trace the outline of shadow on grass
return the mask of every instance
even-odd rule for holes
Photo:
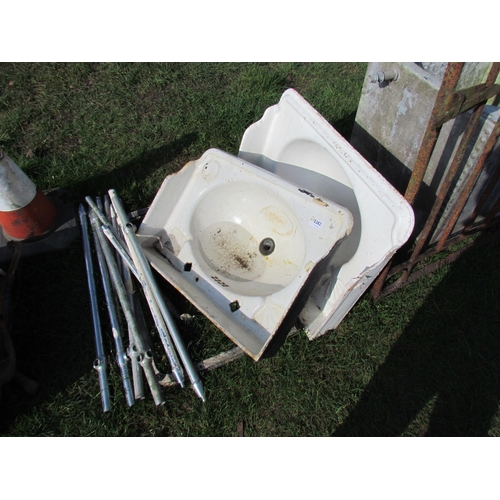
[[[116,189],[119,193],[129,191],[131,185],[138,185],[152,175],[164,169],[165,175],[167,172],[166,168],[168,164],[174,164],[172,168],[182,167],[185,162],[184,154],[198,139],[198,134],[194,132],[183,135],[159,147],[143,152],[122,165],[106,172],[70,186],[76,197],[82,198],[87,195],[102,195],[106,193],[108,189],[112,188]]]
[[[487,436],[498,409],[500,398],[500,310],[499,306],[500,254],[498,241],[484,248],[471,250],[454,266],[428,298],[394,346],[385,361],[368,385],[356,406],[334,435],[339,436],[401,436],[411,426],[417,429],[416,435],[439,436]]]
[[[19,416],[28,414],[44,403],[44,413],[63,411],[59,407],[64,404],[69,391],[72,408],[86,405],[90,398],[96,398],[95,374],[92,369],[95,354],[88,288],[81,240],[72,243],[69,248],[22,259],[17,270],[12,299],[12,337],[19,370],[39,384],[41,389],[35,396],[28,394],[13,379],[0,389],[0,435],[8,433],[11,426]],[[119,188],[134,180],[143,179],[170,163],[177,161],[186,148],[195,142],[197,137],[194,133],[184,135],[180,138],[156,149],[145,152],[116,169],[88,180],[76,186],[76,191],[86,194],[95,193],[98,188],[104,193],[111,187]],[[42,434],[58,428],[59,423],[47,423],[43,418],[29,417],[32,422],[29,432]],[[102,304],[101,319],[107,352],[114,351],[105,308]],[[96,262],[94,261],[98,294],[104,304]],[[114,388],[120,391],[122,385],[114,383]],[[114,378],[117,379],[117,370],[113,368]],[[114,362],[110,354],[110,363]]]

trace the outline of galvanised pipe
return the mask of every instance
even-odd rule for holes
[[[135,319],[130,307],[116,262],[114,260],[106,239],[103,234],[96,215],[92,210],[90,214],[91,223],[99,239],[111,277],[117,295],[128,325],[133,330],[137,345],[135,356],[142,367],[156,405],[160,405],[166,403],[152,366],[152,352],[146,349],[140,337]]]
[[[129,221],[123,206],[114,189],[108,190],[108,192],[126,241],[128,248],[136,269],[140,277],[140,281],[143,287],[146,286],[151,290],[154,301],[158,306],[162,316],[175,343],[176,347],[196,393],[205,402],[204,389],[198,373],[189,355],[175,323],[165,303],[157,286],[149,264],[137,240],[133,225]]]
[[[94,242],[103,285],[110,321],[111,327],[116,349],[116,359],[120,371],[125,394],[126,400],[129,407],[134,404],[134,397],[133,390],[128,369],[128,358],[123,345],[122,335],[117,312],[110,282],[109,272],[107,268],[102,248],[97,234],[95,228],[93,228]]]
[[[128,328],[129,344],[127,349],[127,353],[132,363],[132,374],[135,398],[140,400],[145,398],[144,382],[142,369],[134,354],[134,347],[136,343],[133,332],[130,328]],[[130,272],[127,266],[120,257],[120,253],[115,250],[117,260],[121,265],[119,266],[129,300],[134,312],[134,316],[137,316],[131,295],[130,295],[131,280]],[[118,234],[119,230],[116,221],[116,217],[113,217],[113,212],[109,197],[106,193],[104,200],[105,214],[110,221],[114,229]],[[143,334],[142,328],[143,326],[139,320],[138,326],[140,329],[140,333]]]
[[[184,387],[184,374],[176,353],[172,345],[168,329],[166,325],[161,312],[152,292],[145,282],[141,279],[140,275],[137,271],[135,265],[128,254],[122,254],[123,250],[116,240],[114,234],[110,231],[108,227],[104,226],[102,228],[104,234],[123,258],[124,263],[126,263],[130,270],[142,285],[145,297],[151,312],[154,322],[167,355],[174,375],[181,387]]]
[[[128,250],[126,246],[122,241],[119,235],[110,223],[106,216],[105,216],[100,208],[95,203],[90,196],[86,196],[85,199],[86,201],[92,209],[93,213],[98,217],[101,222],[103,226],[107,227],[109,231],[113,234],[121,250],[121,256],[128,254]]]
[[[174,375],[181,387],[184,387],[184,374],[180,363],[170,338],[169,331],[166,326],[161,312],[152,293],[147,287],[143,285],[144,293],[151,311],[152,316],[156,326],[172,369]],[[118,231],[113,228],[107,218],[102,212],[100,208],[95,204],[91,198],[87,196],[86,201],[92,208],[94,214],[98,217],[102,224],[101,230],[110,241],[115,249],[120,255],[123,261],[130,270],[142,285],[143,283],[127,250],[118,235]],[[142,338],[144,343],[147,339]]]
[[[126,291],[140,332],[144,340],[150,345],[151,338],[149,334],[139,298],[139,294],[132,278],[132,274],[129,267],[122,258],[119,258],[121,272]],[[121,231],[117,221],[115,211],[112,206],[108,194],[104,195],[105,214],[116,232],[121,236]],[[176,378],[181,387],[184,387],[184,373],[169,338],[169,346],[171,350],[171,358],[176,362]],[[153,368],[159,381],[163,380],[167,376],[158,369],[153,361]],[[169,334],[165,327],[166,334]],[[123,243],[123,238],[120,239]]]
[[[104,352],[100,320],[98,312],[98,308],[93,266],[90,246],[88,232],[87,215],[84,206],[80,203],[79,210],[79,216],[82,232],[85,261],[90,298],[94,331],[94,337],[96,349],[96,357],[93,366],[98,373],[102,404],[104,412],[110,411],[111,407],[110,395],[107,377],[107,367],[106,358]]]

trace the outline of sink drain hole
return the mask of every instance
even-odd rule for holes
[[[259,246],[259,251],[264,255],[269,255],[274,251],[275,247],[275,243],[273,239],[268,237],[269,238],[264,238],[261,242]]]

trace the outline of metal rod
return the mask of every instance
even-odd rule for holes
[[[392,265],[392,258],[385,266],[379,275],[375,280],[372,287],[372,296],[375,300],[379,298],[386,280]]]
[[[404,281],[397,281],[386,287],[382,292],[379,298],[381,299],[394,292],[397,290],[401,289],[423,277],[434,272],[438,269],[447,264],[454,262],[468,251],[474,248],[480,248],[498,239],[498,232],[477,239],[471,242],[466,246],[448,255],[442,259],[432,263],[415,272]],[[463,238],[463,235],[460,235],[458,238]]]
[[[136,358],[133,354],[136,343],[132,329],[128,326],[129,345],[127,351],[129,356],[132,360],[132,372],[133,376],[134,392],[136,399],[144,399],[145,395],[143,375],[142,369]],[[131,305],[134,315],[138,322],[139,332],[145,340],[147,337],[144,330],[144,320],[143,316],[139,315],[135,305],[134,298],[130,295],[133,291],[133,283],[131,278],[130,271],[120,254],[115,248],[116,257],[120,265],[119,267],[129,301]],[[119,234],[119,230],[114,212],[108,195],[106,194],[104,198],[105,213],[116,233]]]
[[[139,280],[139,275],[131,258],[127,250],[125,250],[113,231],[111,231],[109,227],[103,224],[102,229],[104,234],[108,239],[120,256],[129,269],[134,275]]]
[[[118,233],[113,227],[108,219],[97,205],[90,196],[86,196],[85,199],[86,201],[92,209],[95,214],[99,219],[102,224],[113,234],[122,252],[121,255],[128,255],[128,251],[126,245],[122,242]]]
[[[79,217],[81,225],[85,260],[88,285],[90,297],[94,332],[94,338],[96,349],[96,358],[93,365],[98,374],[103,411],[106,412],[111,409],[111,403],[107,375],[107,367],[106,358],[104,352],[101,327],[99,315],[91,252],[88,232],[87,215],[83,204],[79,205]]]
[[[443,249],[447,240],[456,224],[462,212],[483,169],[483,167],[489,154],[492,150],[500,134],[500,121],[497,121],[493,131],[488,140],[470,176],[459,197],[452,213],[449,218],[438,243],[437,248],[438,252]],[[499,177],[499,171],[497,171],[494,176],[497,179],[491,183],[492,187],[490,191],[489,187],[485,191],[486,196],[483,195],[477,204],[472,214],[469,218],[463,230],[464,233],[469,232],[471,227],[475,220],[479,211],[482,207],[487,199]]]
[[[94,242],[96,253],[101,275],[111,327],[116,349],[116,358],[118,366],[120,370],[122,382],[124,389],[126,400],[129,407],[134,404],[134,397],[133,390],[128,369],[128,364],[129,360],[125,351],[123,344],[122,335],[119,321],[114,299],[112,292],[109,275],[101,245],[95,230],[93,232],[94,238]]]
[[[436,127],[434,121],[433,117],[441,112],[442,104],[442,100],[447,92],[455,89],[461,74],[464,63],[448,63],[439,92],[438,93],[426,131],[425,131],[421,146],[405,193],[405,198],[412,206],[419,191],[439,134],[440,127]]]
[[[134,263],[128,254],[124,253],[123,256],[124,261],[143,287],[144,294],[149,307],[158,332],[171,366],[174,375],[181,387],[184,387],[184,374],[180,363],[171,342],[171,337],[159,306],[151,289],[141,277]],[[120,254],[123,250],[117,242],[115,237],[108,227],[104,226],[102,228],[104,234]]]
[[[149,264],[137,240],[133,226],[128,219],[127,215],[115,190],[111,188],[108,192],[113,206],[115,210],[134,264],[139,275],[141,284],[149,288],[173,339],[176,347],[196,393],[205,402],[204,389],[198,373],[189,355],[175,323],[165,303],[157,286]]]
[[[486,159],[493,148],[500,133],[500,124],[498,120],[475,166],[473,171],[469,177],[449,218],[437,245],[437,251],[442,250],[447,240],[456,224],[461,213],[481,172]],[[493,63],[485,83],[488,86],[493,85],[500,71],[500,63]],[[484,108],[485,103],[475,112],[480,115]]]
[[[134,333],[131,328],[127,325],[129,343],[127,347],[127,353],[132,365],[132,375],[135,399],[140,400],[145,399],[145,393],[143,373],[142,367],[139,363],[135,354],[134,354],[137,350],[136,342],[134,338]],[[130,275],[127,267],[120,256],[119,252],[116,249],[114,254],[118,264],[119,269],[124,281],[124,283],[131,305],[132,301],[130,297],[129,284],[125,271],[127,271],[129,279]],[[106,216],[117,234],[119,233],[116,220],[113,216],[113,212],[109,197],[106,193],[104,197],[104,211]],[[96,199],[99,210],[102,210],[102,205],[99,198]],[[142,335],[142,326],[139,321],[140,332]],[[134,309],[134,315],[137,319],[136,311]]]
[[[471,248],[469,245],[451,254],[444,258],[426,266],[422,269],[413,273],[413,274],[404,280],[399,280],[392,284],[386,287],[380,295],[380,299],[412,283],[425,276],[434,272],[442,267],[455,261]]]
[[[95,212],[91,211],[90,215],[91,223],[99,239],[106,261],[116,293],[117,293],[121,307],[123,311],[128,325],[133,330],[137,348],[134,354],[142,367],[156,405],[164,404],[165,400],[162,394],[161,389],[154,373],[152,365],[152,355],[151,351],[146,349],[139,334],[136,322],[127,299],[123,283],[116,263],[113,258],[107,241],[102,232],[101,227],[98,222]]]

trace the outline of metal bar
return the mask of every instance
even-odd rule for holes
[[[94,243],[101,275],[111,327],[116,349],[116,357],[118,366],[120,371],[126,399],[127,403],[130,408],[134,403],[134,397],[133,390],[128,369],[128,358],[125,352],[122,339],[122,335],[114,299],[112,293],[109,275],[104,256],[97,233],[94,229]]]
[[[449,63],[430,118],[429,122],[405,195],[406,199],[413,205],[420,188],[442,124],[447,121],[475,106],[477,106],[463,136],[449,170],[443,182],[434,205],[424,228],[416,241],[416,245],[410,258],[404,263],[394,268],[388,263],[373,284],[372,293],[375,299],[386,295],[398,287],[397,283],[390,285],[386,291],[382,292],[386,279],[403,270],[405,271],[398,281],[399,284],[407,283],[414,265],[430,254],[435,254],[450,246],[451,242],[462,240],[470,234],[477,215],[486,202],[500,176],[500,168],[494,175],[460,236],[449,241],[450,235],[480,174],[482,168],[498,137],[497,124],[462,191],[451,215],[446,224],[437,246],[422,254],[422,250],[427,241],[438,215],[447,193],[450,188],[464,155],[466,147],[478,122],[487,99],[499,92],[500,88],[495,82],[500,68],[500,63],[492,63],[486,83],[457,92],[455,91],[464,63]],[[500,200],[481,226],[474,227],[474,232],[489,227],[500,208]]]
[[[88,232],[87,215],[84,206],[80,203],[79,210],[79,217],[81,225],[88,285],[90,297],[94,332],[94,338],[96,350],[96,358],[93,365],[98,374],[103,411],[106,412],[111,409],[111,403],[107,375],[107,364],[103,344],[101,327],[98,309],[97,298],[91,252]]]
[[[455,261],[472,248],[480,248],[490,243],[499,237],[498,231],[482,238],[472,241],[470,244],[450,254],[446,257],[440,260],[430,264],[418,271],[414,273],[404,281],[399,280],[385,288],[378,298],[383,298],[397,290],[401,289],[423,277],[434,272],[445,265]]]
[[[467,202],[480,174],[481,174],[485,161],[492,150],[500,134],[500,121],[497,121],[493,131],[488,140],[475,166],[473,171],[461,193],[456,205],[448,220],[443,232],[437,245],[437,252],[443,249],[446,241],[450,235],[458,220]],[[473,215],[468,219],[473,222],[477,215],[476,208]],[[499,171],[496,171],[495,176],[497,181],[499,176]],[[462,232],[466,233],[466,227]],[[483,203],[481,198],[479,201]]]
[[[410,276],[403,280],[399,280],[385,288],[378,298],[382,298],[414,282],[423,277],[436,271],[445,265],[455,261],[467,251],[470,247],[465,247],[451,254],[445,258],[435,262],[416,272],[415,272]]]
[[[461,90],[460,93],[464,95],[465,98],[459,111],[460,114],[469,110],[481,103],[500,93],[500,85],[494,83],[495,79],[492,82],[478,85],[465,90]],[[492,64],[490,71],[500,64],[497,62]]]
[[[412,206],[420,189],[422,182],[438,136],[438,131],[435,126],[433,117],[437,115],[441,110],[442,106],[442,100],[447,92],[455,89],[461,74],[464,63],[448,63],[439,92],[425,133],[420,148],[413,170],[412,174],[405,193],[405,198]]]
[[[437,251],[443,249],[445,242],[450,235],[460,215],[481,172],[486,159],[492,150],[500,133],[500,122],[497,121],[493,130],[467,182],[461,193],[459,198],[447,222],[439,241],[437,245]],[[500,71],[500,63],[493,63],[487,78],[485,85],[489,86],[494,83]],[[474,112],[480,115],[482,112],[486,103],[486,101]]]
[[[465,239],[472,236],[473,233],[466,235],[460,234],[446,241],[446,245],[441,251],[441,252],[452,246],[453,246],[461,242]],[[421,253],[415,261],[415,265],[426,259],[435,255],[438,253],[435,246],[422,253]],[[388,274],[388,278],[392,277],[407,268],[409,262],[405,262],[391,268]]]
[[[134,332],[134,337],[137,343],[137,351],[135,354],[143,370],[151,392],[156,405],[164,404],[165,400],[162,394],[161,389],[152,367],[152,355],[151,351],[146,349],[139,334],[136,322],[130,307],[116,262],[114,260],[106,239],[103,234],[97,219],[95,212],[91,211],[90,216],[92,225],[97,234],[104,254],[114,287],[119,299],[121,307],[126,318],[127,323]]]
[[[120,255],[123,257],[128,254],[128,250],[125,244],[121,240],[120,236],[116,230],[113,227],[110,222],[99,207],[95,203],[90,196],[86,196],[85,199],[86,201],[92,209],[93,213],[98,217],[103,226],[107,228],[114,236],[119,248],[115,247],[116,250],[120,251]]]
[[[143,371],[134,353],[137,351],[137,347],[133,330],[127,325],[129,344],[127,348],[127,353],[132,365],[132,375],[135,399],[140,400],[145,399],[145,392],[143,375]],[[120,265],[119,268],[122,276],[129,300],[133,309],[134,315],[138,320],[139,333],[143,335],[143,327],[140,316],[138,318],[130,293],[131,281],[130,272],[119,252],[115,247],[115,257]],[[106,194],[104,198],[105,215],[109,220],[116,233],[119,234],[119,230],[108,195]]]
[[[380,296],[386,280],[389,274],[390,269],[391,271],[392,260],[390,260],[383,269],[379,275],[375,280],[372,286],[372,291],[371,291],[373,299],[378,299]]]
[[[423,229],[417,238],[415,247],[408,262],[408,266],[401,278],[402,282],[407,279],[413,268],[416,259],[421,252],[429,237],[440,210],[445,200],[446,195],[450,188],[464,157],[467,146],[478,123],[485,104],[481,104],[474,112],[471,117],[463,134],[458,148],[453,158],[450,166],[447,172],[439,190],[435,201]]]
[[[163,300],[155,281],[149,264],[137,240],[133,225],[129,222],[125,211],[119,199],[115,190],[111,188],[108,192],[118,217],[118,221],[124,234],[133,261],[137,271],[140,276],[140,281],[142,285],[147,287],[151,290],[153,297],[159,308],[187,372],[196,393],[203,401],[205,401],[203,384],[200,379],[197,371],[189,355],[175,323]]]

